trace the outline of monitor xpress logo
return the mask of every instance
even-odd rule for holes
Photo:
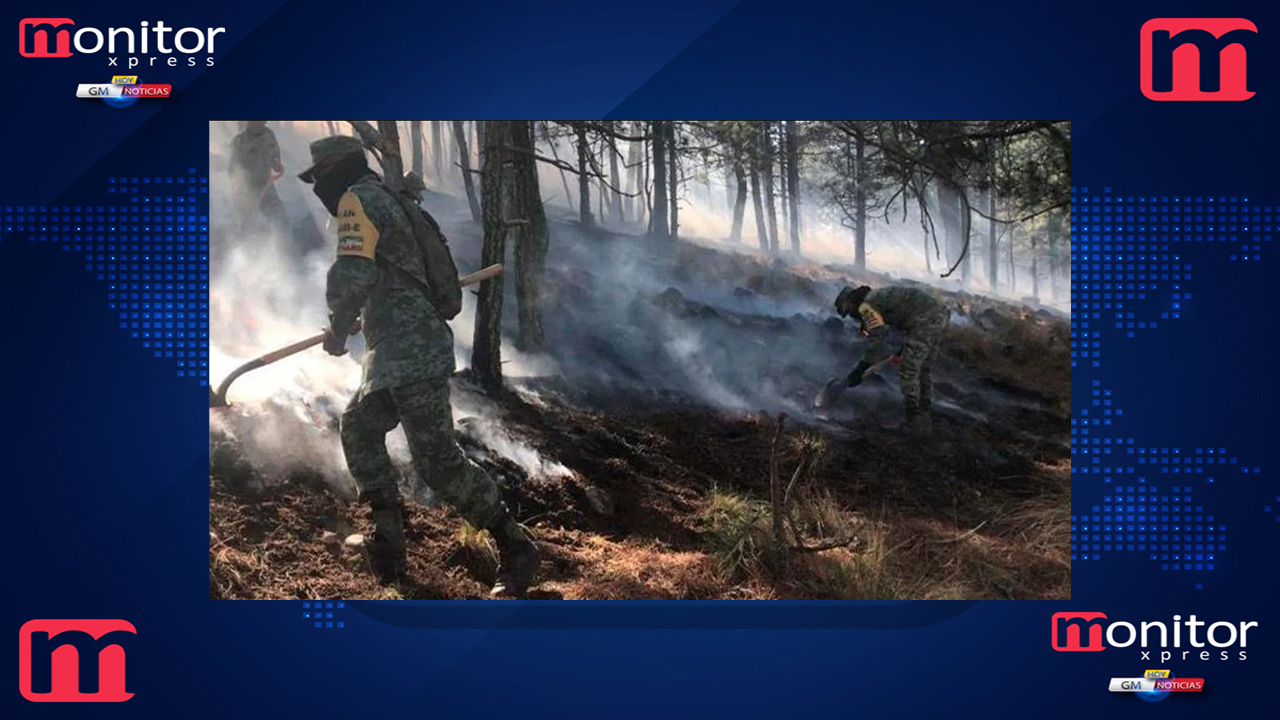
[[[173,28],[158,20],[153,26],[149,21],[143,21],[136,27],[98,29],[93,27],[79,27],[71,18],[24,18],[19,23],[19,55],[30,58],[69,58],[76,54],[91,55],[106,53],[108,67],[123,67],[129,69],[140,67],[197,66],[197,55],[204,54],[207,67],[214,65],[215,37],[226,32],[224,28]]]
[[[134,696],[126,672],[126,648],[136,640],[136,628],[126,620],[32,620],[21,626],[19,640],[19,671],[20,691],[23,697],[32,702],[123,702]]]
[[[1257,28],[1251,21],[1240,18],[1156,18],[1142,25],[1140,53],[1140,84],[1143,94],[1149,99],[1159,101],[1243,101],[1255,95],[1245,46],[1257,36]]]
[[[1109,648],[1138,648],[1143,660],[1197,659],[1202,660],[1218,659],[1227,660],[1231,658],[1228,648],[1238,647],[1237,659],[1247,660],[1248,631],[1259,626],[1258,622],[1220,622],[1208,623],[1198,620],[1194,614],[1184,621],[1181,615],[1173,615],[1171,623],[1161,621],[1133,623],[1122,621],[1109,623],[1104,629],[1103,621],[1108,620],[1107,614],[1099,612],[1059,612],[1052,615],[1051,646],[1057,652],[1099,652]]]

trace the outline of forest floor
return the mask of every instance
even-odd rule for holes
[[[549,328],[549,343],[563,348],[565,373],[519,378],[502,397],[487,399],[508,434],[566,471],[537,478],[459,424],[463,448],[501,481],[508,503],[542,548],[544,563],[532,599],[1062,599],[1070,597],[1069,329],[1065,316],[961,293],[939,293],[953,308],[953,322],[936,368],[934,433],[926,440],[895,429],[902,407],[892,372],[844,395],[837,409],[818,415],[807,405],[831,369],[848,363],[856,332],[829,317],[833,289],[849,279],[850,269],[780,262],[681,242],[642,261],[660,280],[624,300],[631,343],[665,335],[668,343],[638,352],[607,327],[577,326],[562,338]],[[380,585],[341,541],[348,533],[369,531],[369,511],[311,473],[268,475],[226,452],[210,453],[210,594],[212,598],[483,599],[497,567],[492,541],[446,509],[408,502],[409,573],[396,585]],[[611,279],[575,250],[550,264],[547,326],[585,306],[604,305]],[[784,484],[796,478],[780,549],[775,542],[770,494],[771,463]],[[672,326],[706,341],[693,358],[670,350]],[[615,237],[580,246],[580,253],[602,252],[601,245],[639,241]],[[725,300],[701,297],[689,288],[726,287]],[[463,373],[455,379],[455,398],[476,395]]]

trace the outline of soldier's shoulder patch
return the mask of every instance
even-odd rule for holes
[[[357,256],[373,260],[380,232],[369,217],[359,197],[349,189],[340,199],[337,212],[338,234],[337,256]]]
[[[859,313],[863,322],[863,330],[868,332],[885,325],[884,319],[881,313],[869,304],[863,303],[859,308]]]

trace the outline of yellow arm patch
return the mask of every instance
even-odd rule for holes
[[[868,304],[864,303],[859,306],[859,313],[863,322],[863,331],[869,332],[886,324],[882,315],[874,308]]]
[[[337,256],[355,256],[373,259],[380,233],[367,215],[358,197],[352,191],[347,191],[340,199],[337,212],[338,230]]]

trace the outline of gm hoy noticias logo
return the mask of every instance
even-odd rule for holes
[[[1242,18],[1156,18],[1144,23],[1140,33],[1140,88],[1147,98],[1158,101],[1242,101],[1253,97],[1255,83],[1246,47],[1256,39],[1258,31],[1254,23]]]
[[[1247,646],[1249,631],[1259,626],[1259,622],[1203,622],[1193,614],[1185,620],[1179,615],[1172,615],[1172,621],[1157,621],[1134,623],[1119,621],[1103,624],[1110,618],[1102,612],[1059,612],[1052,615],[1051,643],[1054,650],[1061,652],[1100,652],[1109,648],[1137,648],[1141,660],[1231,660],[1233,649],[1237,660],[1247,660]]]
[[[31,702],[123,702],[133,697],[132,684],[126,670],[127,650],[136,639],[136,629],[130,622],[117,619],[97,620],[32,620],[22,625],[19,635],[19,682],[21,695]]]
[[[118,108],[129,107],[141,98],[167,99],[172,95],[172,86],[168,84],[140,84],[137,76],[113,76],[111,83],[100,83],[78,84],[76,96],[80,98],[102,99],[110,106]]]

